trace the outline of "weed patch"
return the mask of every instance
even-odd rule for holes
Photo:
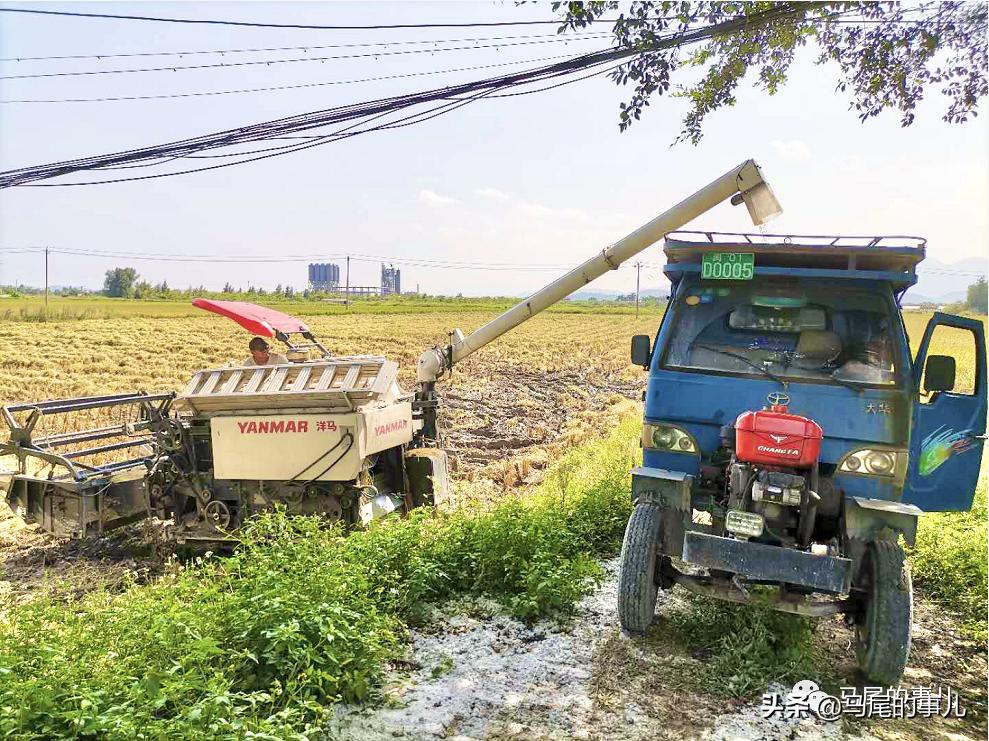
[[[629,510],[628,471],[634,460],[637,420],[629,420],[610,438],[573,451],[565,507],[561,506],[559,485],[547,486],[529,500],[508,499],[486,512],[445,515],[423,511],[349,535],[314,518],[290,517],[277,513],[258,518],[242,531],[242,542],[233,556],[175,568],[160,580],[115,594],[96,592],[70,604],[44,598],[10,610],[0,630],[0,737],[23,739],[82,737],[145,738],[287,738],[316,733],[332,704],[365,700],[379,681],[384,662],[399,655],[407,621],[421,614],[429,604],[463,594],[492,596],[522,619],[566,613],[602,574],[594,556],[616,552]]]
[[[960,616],[967,633],[980,642],[985,642],[987,635],[987,584],[989,577],[987,562],[987,504],[986,461],[984,460],[980,483],[971,511],[931,514],[920,518],[916,544],[909,554],[914,580],[926,596]]]
[[[702,658],[703,667],[696,681],[710,694],[746,698],[763,691],[770,682],[788,684],[820,674],[811,644],[812,624],[810,619],[777,612],[769,609],[737,605],[682,592],[682,600],[668,613],[668,621],[695,657]]]

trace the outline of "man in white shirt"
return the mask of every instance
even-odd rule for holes
[[[282,354],[269,352],[269,345],[262,337],[255,337],[249,342],[250,357],[243,361],[242,365],[247,366],[264,366],[288,364],[288,360],[286,356]]]

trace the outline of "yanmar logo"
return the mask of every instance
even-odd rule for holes
[[[796,457],[800,457],[800,451],[797,449],[774,447],[763,445],[759,445],[756,449],[760,452],[778,455]]]
[[[407,429],[409,423],[407,419],[400,419],[381,425],[374,426],[374,432],[376,436],[380,436]]]
[[[305,420],[291,420],[272,420],[237,422],[241,434],[273,434],[296,433],[307,433],[309,430],[309,422]]]

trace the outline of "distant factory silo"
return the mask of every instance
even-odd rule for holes
[[[340,269],[338,265],[329,263],[311,263],[308,267],[308,280],[310,288],[315,291],[338,291],[340,280]]]
[[[386,267],[383,263],[381,266],[381,295],[401,294],[401,270],[390,265]]]

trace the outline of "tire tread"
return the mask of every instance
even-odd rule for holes
[[[620,564],[618,606],[619,620],[622,628],[631,633],[644,633],[652,623],[659,590],[654,581],[654,572],[658,564],[657,547],[659,535],[661,509],[659,505],[647,502],[638,502],[635,507],[626,529],[621,553]]]

